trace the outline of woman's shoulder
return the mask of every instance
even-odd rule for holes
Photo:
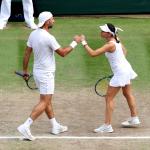
[[[116,48],[116,46],[115,42],[112,42],[110,41],[106,43],[105,46],[107,47],[108,51],[106,52],[114,52]]]

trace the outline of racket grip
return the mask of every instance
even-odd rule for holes
[[[16,74],[23,77],[29,77],[30,75],[29,74],[25,74],[22,72],[15,71]]]
[[[23,77],[25,75],[21,72],[15,71],[15,75],[16,74]]]

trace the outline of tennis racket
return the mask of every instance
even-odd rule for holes
[[[106,95],[108,85],[110,80],[113,76],[114,75],[109,75],[104,77],[103,77],[98,80],[95,84],[95,90],[96,94],[102,97],[105,97]]]
[[[38,89],[36,86],[34,79],[32,74],[29,74],[27,75],[20,71],[15,71],[15,74],[23,78],[26,83],[27,87],[32,90],[34,90]],[[28,79],[26,80],[22,77],[27,76],[28,76]]]

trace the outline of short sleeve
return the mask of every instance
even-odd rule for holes
[[[60,48],[61,47],[59,43],[57,41],[53,35],[50,39],[50,41],[49,45],[51,49],[55,51],[56,50]]]

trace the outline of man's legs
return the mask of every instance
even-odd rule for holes
[[[54,114],[52,104],[50,100],[45,110],[45,112],[48,118],[50,119],[54,118]]]
[[[6,25],[11,14],[11,0],[2,0],[1,5],[0,21],[0,30],[4,30],[3,29]]]
[[[49,105],[50,102],[51,104],[52,95],[51,94],[43,95],[41,93],[40,98],[40,102],[34,107],[30,116],[31,117],[33,121],[44,112]],[[50,117],[51,116],[53,116],[53,114],[52,105],[49,112]]]
[[[30,131],[30,126],[33,122],[35,120],[45,111],[49,119],[52,126],[52,128],[51,133],[54,134],[58,134],[64,132],[68,130],[68,127],[67,126],[63,126],[58,123],[57,122],[54,117],[54,114],[51,101],[52,99],[52,94],[47,94],[45,95],[41,94],[40,97],[40,101],[33,109],[31,113],[29,118],[23,123],[25,124],[20,125],[18,128],[19,132],[23,135],[24,135],[24,137],[30,140],[34,140],[35,139],[32,135]]]
[[[40,98],[40,102],[34,107],[30,116],[24,123],[25,124],[23,124],[18,127],[18,131],[26,138],[30,140],[34,140],[35,139],[32,135],[30,131],[30,126],[33,122],[35,120],[45,111],[47,106],[49,105],[49,101],[51,101],[52,95],[48,94],[46,95],[42,95],[41,93]],[[49,112],[53,114],[53,111],[51,111]]]
[[[32,0],[22,0],[23,4],[24,15],[25,21],[26,22],[28,27],[32,29],[37,29],[37,27],[35,23],[34,24],[34,19],[33,15],[34,13],[33,4]]]
[[[45,111],[46,114],[50,121],[50,123],[52,127],[51,132],[50,130],[51,133],[56,135],[57,134],[64,132],[68,130],[68,127],[67,126],[63,126],[58,123],[54,117],[54,114],[52,104],[50,100],[49,103],[46,108]]]

